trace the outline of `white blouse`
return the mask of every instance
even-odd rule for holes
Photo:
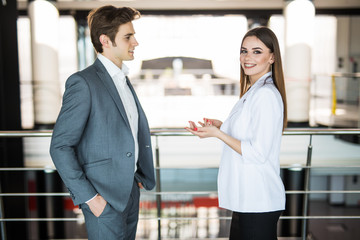
[[[242,156],[224,143],[224,146],[219,169],[218,180],[219,207],[238,212],[265,212],[276,211],[285,209],[285,191],[283,183],[280,177],[280,167],[279,158],[283,124],[283,104],[281,96],[274,84],[270,72],[260,78],[244,95],[235,105],[226,121],[221,125],[221,130],[231,136],[241,141]]]

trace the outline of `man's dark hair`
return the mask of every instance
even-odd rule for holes
[[[109,37],[111,42],[114,43],[115,37],[119,29],[119,25],[125,24],[141,17],[140,12],[132,8],[128,7],[117,8],[113,6],[109,5],[92,10],[87,17],[90,30],[91,40],[93,45],[95,49],[98,53],[102,53],[103,51],[102,45],[99,38],[103,34]]]

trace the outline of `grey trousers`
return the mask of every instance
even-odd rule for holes
[[[88,235],[88,240],[131,240],[135,239],[138,220],[139,210],[139,205],[140,191],[138,185],[134,180],[132,191],[129,200],[128,204],[123,212],[119,212],[111,207],[108,203],[106,206],[102,214],[98,217],[92,214],[90,209],[87,204],[81,204],[81,208],[83,212],[85,219],[86,227]]]

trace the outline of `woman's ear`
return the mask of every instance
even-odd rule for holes
[[[274,54],[272,54],[270,59],[269,64],[273,64],[275,60]]]

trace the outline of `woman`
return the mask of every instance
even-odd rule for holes
[[[258,27],[247,32],[242,41],[240,56],[241,69],[240,86],[240,98],[233,108],[227,120],[223,123],[219,120],[204,118],[204,122],[199,122],[199,127],[193,122],[189,120],[190,126],[187,130],[201,138],[212,137],[217,137],[225,143],[223,148],[218,177],[219,207],[233,211],[230,233],[230,239],[272,240],[277,238],[277,223],[280,216],[285,207],[285,191],[280,175],[280,168],[279,157],[282,133],[287,123],[286,99],[281,57],[278,41],[275,35],[268,27]]]

